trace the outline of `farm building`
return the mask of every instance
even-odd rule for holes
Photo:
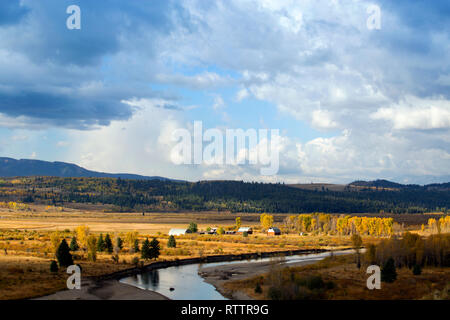
[[[281,231],[280,229],[276,227],[271,227],[273,228],[269,228],[267,232],[269,236],[270,235],[281,235]]]
[[[188,229],[180,229],[172,228],[174,229],[170,229],[169,234],[170,235],[176,236],[183,235],[190,233],[193,233]]]
[[[215,227],[213,228],[211,228],[208,232],[208,234],[217,234],[217,229],[219,228]]]
[[[252,228],[250,227],[242,227],[238,229],[237,233],[242,233],[246,232],[248,234],[252,234],[253,232]]]

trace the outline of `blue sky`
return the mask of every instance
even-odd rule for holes
[[[446,1],[280,0],[168,1],[8,0],[0,3],[0,156],[73,162],[92,170],[135,173],[193,180],[212,179],[236,179],[265,181],[346,183],[354,180],[384,178],[411,184],[450,181],[450,3]],[[175,128],[191,129],[194,121],[203,121],[203,128],[236,129],[279,129],[282,137],[280,141],[280,172],[276,176],[264,177],[252,166],[175,166],[168,157],[173,144],[168,137]],[[66,7],[74,4],[81,8],[81,30],[68,30]],[[367,28],[370,5],[378,5],[381,13],[381,29]]]

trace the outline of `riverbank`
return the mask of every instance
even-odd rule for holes
[[[113,280],[97,281],[90,279],[82,281],[81,290],[65,290],[57,292],[56,293],[35,299],[36,300],[168,300],[168,298],[158,293],[152,291],[139,289],[139,288],[120,283],[118,280]]]

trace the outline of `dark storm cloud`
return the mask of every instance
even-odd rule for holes
[[[6,0],[0,2],[0,26],[5,25],[13,24],[18,22],[19,21],[25,16],[28,11],[26,8],[20,5],[20,0]]]
[[[42,121],[51,125],[83,129],[96,125],[109,125],[111,120],[130,119],[134,109],[120,101],[135,98],[146,98],[164,95],[150,90],[149,84],[144,83],[152,76],[151,63],[155,49],[155,39],[171,31],[172,27],[171,17],[180,9],[170,1],[138,0],[125,1],[113,0],[106,1],[76,0],[25,0],[22,7],[17,0],[0,2],[0,95],[0,113],[10,117],[18,117],[23,116],[37,122]],[[69,5],[78,5],[81,10],[81,30],[69,30],[66,26],[66,21],[69,16],[65,11]],[[126,59],[113,60],[115,55],[120,55]],[[8,23],[8,28],[1,26]],[[20,19],[26,14],[26,19]]]

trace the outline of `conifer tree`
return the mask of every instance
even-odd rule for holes
[[[159,242],[156,238],[152,238],[154,239],[150,242],[150,257],[156,260],[159,257],[160,253],[160,246]]]
[[[109,234],[106,234],[104,242],[105,248],[105,249],[108,253],[112,253],[113,251],[113,245],[110,237]]]
[[[103,236],[101,233],[97,241],[97,250],[98,252],[102,252],[105,251],[105,242],[103,238]]]
[[[79,250],[79,246],[77,242],[77,240],[75,236],[73,236],[71,240],[70,246],[70,250],[72,251],[76,251]]]
[[[73,264],[73,259],[71,254],[70,253],[70,249],[65,239],[63,239],[60,244],[56,252],[56,257],[60,266],[63,267],[67,267]]]
[[[167,246],[170,248],[176,248],[176,241],[174,236],[172,235],[171,235],[168,240],[168,242]]]
[[[148,260],[152,258],[151,256],[150,243],[147,237],[146,240],[143,242],[141,250],[141,258],[145,260]]]

